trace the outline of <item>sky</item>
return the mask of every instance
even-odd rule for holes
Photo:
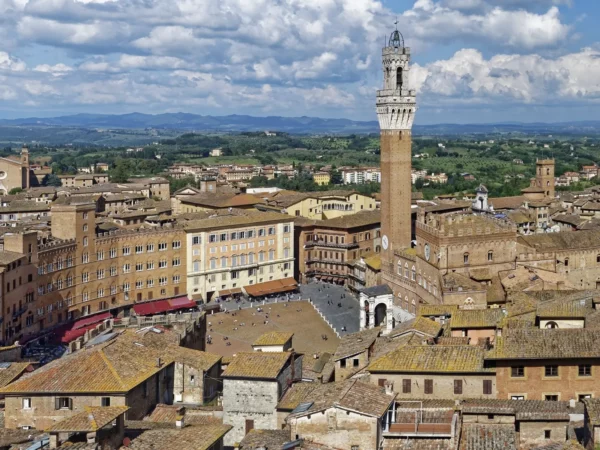
[[[600,0],[0,0],[0,118],[43,117],[82,113],[104,114],[185,112],[208,115],[246,114],[260,116],[309,116],[375,120],[375,93],[382,85],[381,48],[397,24],[412,55],[409,84],[417,91],[418,110],[415,123],[561,122],[600,119]]]

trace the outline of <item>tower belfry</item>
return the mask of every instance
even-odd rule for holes
[[[382,52],[383,74],[383,89],[377,92],[377,112],[381,133],[381,176],[383,252],[384,273],[393,269],[394,252],[411,247],[411,192],[412,188],[411,177],[411,131],[417,106],[415,90],[411,89],[409,80],[410,66],[410,48],[406,47],[401,33],[396,29],[391,34]]]

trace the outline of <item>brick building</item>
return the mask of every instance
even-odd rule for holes
[[[354,273],[353,262],[364,256],[368,256],[381,251],[380,221],[380,211],[366,211],[349,216],[322,221],[303,219],[295,219],[295,249],[297,256],[297,279],[304,282],[311,278],[315,278],[348,286],[350,276]]]

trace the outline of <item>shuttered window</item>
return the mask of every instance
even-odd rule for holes
[[[411,380],[409,379],[403,379],[402,382],[402,392],[405,394],[411,393]]]
[[[492,381],[490,380],[484,380],[483,383],[483,394],[487,395],[491,395],[492,393]]]
[[[380,387],[384,387],[385,385],[386,379],[378,379],[378,384]]]
[[[462,380],[454,380],[454,394],[457,395],[461,395],[463,392],[463,384]]]
[[[424,381],[424,393],[427,394],[433,394],[433,380],[431,379],[427,379],[425,380]]]

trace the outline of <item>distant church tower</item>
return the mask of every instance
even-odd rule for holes
[[[402,34],[396,29],[390,36],[387,47],[383,48],[383,66],[384,84],[383,89],[377,92],[377,113],[380,127],[381,169],[381,195],[382,248],[383,273],[394,273],[394,251],[411,247],[411,193],[412,189],[411,178],[411,131],[415,113],[417,109],[415,90],[411,90],[409,85],[410,49],[405,46]]]
[[[543,189],[546,197],[554,198],[555,194],[555,163],[554,159],[537,159],[536,164],[536,180],[537,186]]]

